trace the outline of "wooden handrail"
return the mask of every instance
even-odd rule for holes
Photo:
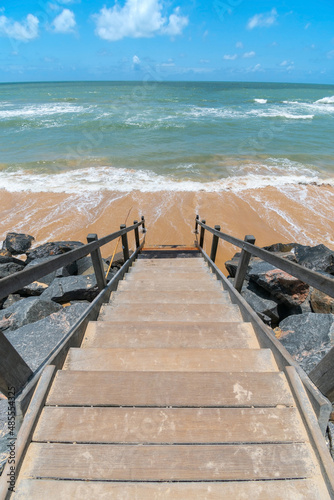
[[[196,217],[195,221],[196,229],[199,224],[203,231],[203,243],[204,241],[204,229],[215,236],[232,244],[240,248],[247,253],[255,256],[269,263],[319,290],[328,295],[334,298],[334,279],[329,278],[319,273],[304,267],[296,263],[277,256],[272,253],[246,241],[233,237],[207,225],[206,225],[205,221],[201,221]],[[199,247],[204,248],[200,241]],[[239,276],[239,284],[241,279]],[[247,268],[246,266],[245,273]]]

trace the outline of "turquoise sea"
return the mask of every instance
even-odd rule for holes
[[[239,191],[244,189],[297,184],[334,184],[334,85],[313,85],[246,83],[122,82],[67,82],[61,83],[0,84],[0,188],[12,192],[22,191],[75,193],[105,190],[126,192],[136,190],[147,192],[164,190],[179,191]]]

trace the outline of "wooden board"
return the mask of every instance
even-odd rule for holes
[[[149,275],[153,274],[154,275],[170,275],[187,273],[191,272],[192,273],[200,274],[204,276],[208,274],[212,274],[208,267],[209,266],[189,266],[187,263],[182,266],[180,265],[174,267],[172,264],[168,266],[158,267],[160,266],[140,266],[142,265],[135,266],[129,271],[129,275],[134,275],[138,273],[145,273]]]
[[[155,278],[154,280],[144,279],[146,280],[141,279],[134,281],[130,281],[124,280],[119,282],[117,290],[123,291],[140,291],[144,290],[151,291],[200,291],[207,291],[218,290],[223,291],[223,287],[217,280],[215,281],[211,279],[203,279],[195,281],[194,280],[186,281],[182,279],[169,280],[159,279],[159,280]]]
[[[203,268],[208,269],[208,267],[203,258],[187,258],[177,259],[173,258],[155,259],[138,259],[134,265],[131,269],[136,268],[159,268],[168,267],[166,268],[174,267],[174,268],[187,266],[190,267],[199,267]]]
[[[64,444],[32,443],[29,447],[21,473],[23,479],[28,477],[93,480],[122,480],[161,481],[220,480],[287,479],[312,477],[315,470],[308,445],[299,443],[287,444],[223,445],[121,445],[95,444]]]
[[[209,291],[181,291],[177,290],[165,291],[152,291],[143,289],[140,292],[136,291],[131,291],[131,288],[126,291],[113,292],[110,303],[113,304],[127,303],[125,304],[140,303],[146,303],[150,304],[163,303],[201,304],[231,304],[229,293],[214,289]]]
[[[291,480],[228,482],[220,483],[216,482],[206,483],[195,482],[189,483],[140,483],[122,482],[118,483],[102,482],[39,480],[24,480],[18,484],[15,500],[25,500],[29,499],[40,500],[90,500],[94,499],[115,500],[242,500],[330,500],[330,497],[321,480],[312,480],[308,479],[302,480]]]
[[[250,323],[216,323],[202,322],[190,323],[170,322],[166,323],[158,322],[143,323],[124,321],[119,322],[97,321],[88,323],[82,347],[118,347],[139,348],[150,347],[165,348],[169,347],[198,348],[260,348],[253,329]]]
[[[133,349],[111,348],[71,348],[66,359],[63,369],[70,370],[111,371],[155,371],[204,372],[236,372],[240,371],[247,372],[266,372],[279,371],[270,349],[219,349],[173,348],[151,348]]]
[[[102,306],[100,312],[99,319],[110,321],[114,320],[118,321],[121,319],[143,321],[147,322],[150,321],[203,321],[208,320],[211,322],[221,322],[225,321],[232,322],[242,322],[242,318],[238,306],[231,304],[220,304],[216,305],[208,304],[201,306],[197,304],[154,304],[153,308],[151,304],[143,303],[135,303],[130,306],[127,304],[107,304]]]
[[[307,441],[307,437],[297,411],[295,408],[204,408],[199,409],[185,408],[118,408],[86,407],[45,407],[32,440],[39,442],[114,443],[246,443],[301,442]]]
[[[125,276],[125,280],[129,282],[138,281],[136,280],[145,281],[167,281],[182,280],[189,281],[187,280],[196,281],[210,281],[215,282],[216,278],[212,273],[208,271],[204,271],[200,273],[196,273],[191,271],[184,272],[175,270],[173,273],[160,273],[162,272],[155,273],[151,271],[144,271],[133,273],[129,273]]]
[[[58,405],[143,406],[192,406],[196,407],[207,406],[271,406],[284,405],[293,406],[294,402],[285,377],[283,373],[270,372],[266,373],[233,373],[145,372],[94,372],[68,371],[58,371],[47,401],[47,405]]]

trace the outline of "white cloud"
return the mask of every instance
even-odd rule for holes
[[[223,59],[226,60],[235,60],[237,58],[237,54],[234,54],[232,55],[227,54],[223,56]]]
[[[121,40],[125,37],[140,38],[144,37],[148,38],[158,34],[163,34],[173,36],[179,35],[188,23],[188,17],[181,16],[179,7],[177,7],[168,19],[162,16],[162,0],[126,0],[125,5],[121,8],[117,3],[111,8],[103,7],[98,14],[93,15],[96,26],[95,32],[100,38],[111,41]]]
[[[141,61],[140,60],[138,56],[136,55],[134,55],[133,58],[133,64],[135,65],[139,65]]]
[[[284,66],[288,65],[288,61],[285,60],[281,62],[280,65],[280,66]]]
[[[39,21],[37,17],[29,13],[26,18],[21,22],[14,21],[10,19],[5,16],[0,16],[0,35],[7,36],[16,40],[27,42],[34,39],[38,37],[38,29]]]
[[[69,33],[73,32],[76,25],[75,16],[73,12],[68,9],[63,9],[63,10],[54,20],[52,24],[53,27],[55,32],[60,33]]]
[[[242,49],[244,47],[242,42],[240,41],[236,43],[236,48],[238,48]]]
[[[249,51],[251,52],[247,52],[243,54],[243,58],[251,58],[255,56],[257,54],[253,51]]]
[[[275,23],[277,19],[278,13],[277,15],[277,11],[274,7],[269,13],[257,14],[248,20],[247,27],[249,29],[253,29],[256,27],[269,27]]]

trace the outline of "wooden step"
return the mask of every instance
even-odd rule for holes
[[[214,443],[219,444],[240,443],[306,442],[307,438],[296,408],[246,408],[241,410],[237,408],[204,408],[200,409],[184,408],[125,408],[77,407],[45,407],[42,413],[32,440],[36,442],[117,443],[172,443]]]
[[[147,348],[151,347],[162,348],[240,348],[260,348],[251,323],[246,323],[226,322],[222,323],[200,322],[159,322],[115,321],[111,322],[105,321],[93,321],[88,324],[83,342],[81,347],[103,347],[108,348],[112,347],[125,348]]]
[[[129,271],[128,276],[133,276],[137,274],[144,274],[149,276],[152,275],[156,276],[163,275],[179,275],[193,273],[199,276],[213,275],[212,274],[208,267],[200,266],[191,266],[191,267],[187,265],[174,267],[172,266],[167,267],[147,266],[135,266]]]
[[[118,285],[117,291],[129,291],[133,292],[144,291],[142,290],[159,292],[166,291],[196,291],[200,292],[218,290],[223,292],[223,287],[219,281],[212,279],[203,279],[195,281],[194,280],[186,281],[181,279],[173,280],[166,280],[162,278],[156,279],[152,280],[148,279],[141,279],[133,281],[122,280]]]
[[[200,280],[205,281],[210,280],[214,281],[217,278],[209,271],[204,271],[199,273],[195,272],[181,272],[177,270],[173,272],[167,273],[158,272],[154,272],[150,270],[149,272],[137,271],[139,272],[129,272],[125,277],[125,281],[135,281],[139,280],[150,281],[161,281],[168,280],[166,281],[183,280],[187,281],[189,280],[193,281]]]
[[[187,267],[191,269],[195,268],[208,269],[208,266],[202,258],[191,258],[187,259],[186,258],[182,259],[143,259],[135,261],[135,262],[131,268],[131,270],[135,268],[151,269],[168,269],[172,268],[176,269],[180,267]]]
[[[55,405],[74,406],[78,405],[91,406],[150,406],[163,407],[167,406],[186,407],[190,406],[195,407],[217,406],[226,407],[241,407],[264,406],[275,407],[279,405],[293,406],[294,402],[285,375],[281,372],[253,373],[177,372],[129,372],[77,371],[66,370],[57,372],[54,383],[48,396],[47,405]]]
[[[70,348],[63,369],[68,370],[109,371],[148,371],[211,372],[264,372],[279,371],[270,349],[210,349],[180,348],[153,348],[131,349],[109,348]]]
[[[308,444],[303,443],[283,444],[216,445],[131,445],[32,443],[29,447],[24,465],[20,473],[23,478],[69,479],[84,480],[178,481],[204,480],[209,481],[229,480],[294,479],[312,477],[315,471]]]
[[[113,292],[110,303],[115,304],[125,303],[129,304],[136,303],[150,303],[148,304],[164,303],[203,304],[226,304],[231,303],[229,294],[226,292],[218,290],[206,291],[161,291],[158,292],[154,291],[141,290],[140,292],[136,291],[131,291],[131,288],[126,291]]]
[[[123,482],[50,480],[46,479],[42,480],[27,479],[19,482],[16,489],[15,500],[25,500],[29,499],[40,500],[75,500],[112,499],[123,500],[127,499],[144,500],[266,500],[331,500],[321,478],[314,479],[304,479],[264,481],[220,482],[176,482],[156,483],[140,482]]]
[[[121,319],[146,322],[153,321],[179,321],[183,322],[192,321],[203,321],[207,320],[211,322],[241,322],[242,318],[238,306],[233,304],[219,304],[215,305],[209,304],[205,304],[201,306],[197,304],[154,304],[153,308],[151,304],[143,303],[135,303],[130,306],[127,304],[104,304],[101,308],[98,320],[117,321]]]

